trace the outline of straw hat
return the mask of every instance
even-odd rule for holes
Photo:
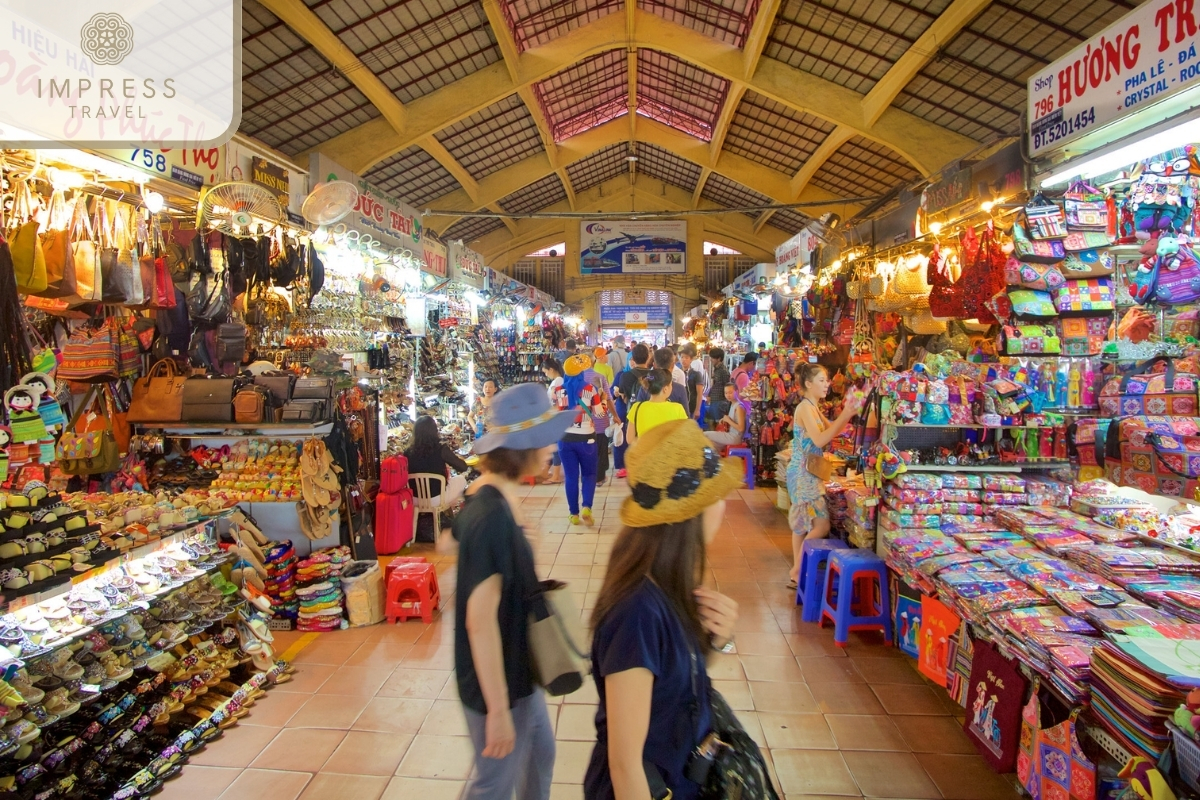
[[[631,493],[621,507],[621,519],[627,526],[640,527],[682,522],[697,516],[742,483],[744,470],[740,458],[723,458],[693,420],[675,420],[658,425],[639,437],[636,443],[626,453],[626,465]]]
[[[538,449],[553,444],[561,439],[566,430],[574,421],[577,414],[576,410],[561,411],[552,407],[544,386],[533,383],[523,383],[501,391],[493,397],[489,406],[487,430],[486,434],[474,442],[473,451],[477,454],[484,454],[502,447],[515,450]]]

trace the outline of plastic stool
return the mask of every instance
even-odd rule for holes
[[[830,551],[848,549],[846,543],[838,539],[823,538],[812,540],[806,540],[802,546],[799,574],[800,578],[795,603],[803,606],[802,621],[811,623],[819,621],[821,614],[821,599],[824,588],[824,578]]]
[[[432,623],[434,610],[440,605],[440,596],[435,567],[431,564],[410,563],[398,565],[390,571],[387,583],[386,618],[389,623],[419,617],[427,624]]]
[[[407,564],[425,564],[429,563],[427,557],[410,556],[406,557],[400,556],[395,557],[387,564],[385,572],[385,586],[395,568]]]
[[[727,448],[726,455],[733,457],[740,457],[744,459],[745,467],[745,482],[748,489],[755,489],[755,475],[752,448],[744,446],[732,446]]]
[[[835,624],[835,644],[846,647],[849,630],[876,629],[883,631],[886,643],[892,643],[892,628],[889,616],[890,607],[886,565],[872,550],[864,549],[832,550],[828,557],[820,615],[818,623],[822,628],[827,617]]]

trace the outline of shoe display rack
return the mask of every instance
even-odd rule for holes
[[[237,722],[270,685],[290,680],[291,666],[274,660],[267,620],[219,570],[230,557],[217,545],[213,520],[165,536],[88,572],[58,591],[26,595],[11,604],[0,622],[0,796],[32,800],[44,798],[129,798],[148,795],[180,771],[190,757]]]

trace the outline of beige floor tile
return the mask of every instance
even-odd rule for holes
[[[749,682],[755,709],[776,711],[783,713],[810,713],[819,711],[817,702],[808,686],[803,683],[779,683]]]
[[[1010,779],[997,774],[977,755],[930,754],[920,753],[916,757],[947,800],[1013,800],[1024,795],[1018,793]]]
[[[390,780],[390,776],[383,776],[352,774],[340,774],[324,772],[316,774],[300,796],[300,800],[377,800],[382,795]]]
[[[304,772],[294,772],[259,769],[247,769],[241,773],[219,797],[222,800],[262,800],[267,797],[273,800],[295,800],[301,793],[312,778],[311,774]]]
[[[465,786],[465,781],[441,780],[436,780],[402,777],[394,777],[389,783],[383,795],[381,800],[459,800]]]
[[[555,733],[557,739],[564,740],[592,742],[596,741],[596,729],[595,725],[596,707],[589,705],[563,704],[558,711]]]
[[[847,658],[818,657],[797,657],[796,660],[800,667],[807,682],[869,683],[856,668],[854,660]],[[870,661],[890,663],[890,660],[880,659],[867,660]]]
[[[280,732],[280,728],[238,725],[220,738],[212,742],[190,758],[190,764],[219,767],[246,768],[261,753]]]
[[[887,713],[895,715],[948,715],[950,710],[941,698],[945,696],[945,689],[936,689],[925,686],[910,686],[898,684],[882,684],[872,687]]]
[[[419,732],[420,734],[450,736],[465,736],[469,734],[463,708],[459,700],[436,700],[429,712]]]
[[[433,705],[434,700],[422,699],[374,697],[368,704],[355,722],[353,729],[389,733],[402,733],[415,734],[419,732],[420,728]]]
[[[397,668],[379,689],[376,696],[387,697],[433,699],[439,697],[447,683],[452,683],[452,672],[448,670],[434,670]]]
[[[303,728],[325,728],[343,730],[350,729],[369,701],[369,697],[326,694],[317,694],[301,707],[285,726],[290,729]]]
[[[937,787],[915,757],[910,753],[843,751],[842,755],[860,789],[865,796],[880,798],[926,798],[936,800],[942,796]]]
[[[342,666],[338,670],[334,678],[324,683],[318,691],[319,694],[349,695],[367,697],[373,697],[382,685],[391,675],[393,670],[389,668],[383,668],[359,666]]]
[[[217,798],[241,773],[242,769],[232,768],[202,766],[193,762],[176,778],[164,784],[163,791],[156,796],[165,800],[197,800],[197,798]]]
[[[345,663],[350,666],[395,669],[412,648],[410,644],[401,643],[368,641],[362,644],[349,658]]]
[[[966,755],[978,753],[975,746],[965,734],[961,722],[953,717],[945,716],[894,716],[892,720],[913,752],[920,753],[953,754]]]
[[[594,745],[594,741],[584,742],[558,740],[556,744],[556,758],[553,776],[555,782],[569,784],[582,784]]]
[[[835,741],[829,727],[821,714],[814,713],[808,714],[780,713],[761,711],[756,714],[769,747],[773,749],[802,749],[807,750],[836,749]]]
[[[250,763],[254,769],[293,771],[319,771],[324,764],[345,738],[346,732],[339,730],[309,729],[285,729]]]
[[[739,711],[747,711],[754,710],[754,703],[749,684],[744,681],[713,680],[712,685],[725,699],[732,710]]]
[[[254,706],[249,709],[249,715],[243,719],[239,726],[250,725],[258,725],[279,728],[283,727],[299,709],[310,700],[311,695],[294,693],[288,693],[272,690],[256,701]]]
[[[384,733],[361,731],[350,731],[337,749],[322,768],[322,772],[381,776],[391,776],[395,773],[414,736],[406,734]]]
[[[398,768],[396,775],[406,777],[436,778],[454,780],[464,780],[469,776],[474,760],[474,750],[468,737],[418,735],[413,740]]]
[[[832,732],[838,749],[843,750],[886,751],[897,751],[904,752],[910,749],[907,742],[895,725],[892,718],[882,715],[858,715],[826,714],[825,720]]]
[[[556,783],[551,786],[550,800],[584,800],[583,785],[561,784]]]
[[[782,790],[788,794],[820,794],[846,796],[861,796],[858,787],[840,753],[833,751],[815,751],[772,749],[771,756]]]
[[[754,655],[784,657],[788,657],[793,655],[787,640],[783,634],[761,633],[739,633],[736,638],[736,647],[738,655],[743,656]]]

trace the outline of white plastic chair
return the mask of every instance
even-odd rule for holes
[[[411,484],[415,486],[414,498],[413,537],[415,541],[421,513],[431,514],[434,519],[434,535],[435,541],[441,532],[440,517],[443,499],[446,493],[446,479],[443,475],[428,473],[414,473],[409,476]],[[431,491],[434,484],[440,487],[436,494]]]

